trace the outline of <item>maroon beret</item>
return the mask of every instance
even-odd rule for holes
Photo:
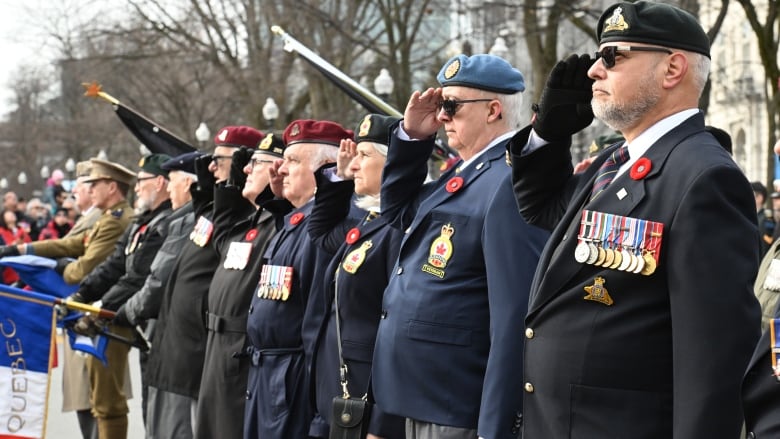
[[[338,147],[341,140],[347,138],[352,139],[354,135],[353,131],[344,128],[337,123],[329,121],[309,120],[296,120],[289,124],[285,130],[283,136],[284,143],[289,147],[298,143],[319,143],[331,145]]]
[[[227,126],[220,129],[214,137],[214,145],[219,146],[234,147],[239,148],[243,146],[250,148],[254,148],[260,141],[264,137],[263,133],[256,129],[248,126]]]

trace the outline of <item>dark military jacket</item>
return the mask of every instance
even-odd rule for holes
[[[117,243],[111,256],[92,271],[80,284],[79,291],[82,296],[89,301],[102,300],[102,307],[111,310],[116,310],[130,297],[141,288],[150,271],[152,261],[165,240],[168,228],[168,219],[171,213],[170,201],[166,201],[155,209],[138,217]]]

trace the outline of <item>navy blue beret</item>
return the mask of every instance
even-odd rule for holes
[[[524,79],[522,73],[513,67],[505,60],[497,56],[486,54],[474,55],[470,57],[462,54],[452,58],[446,62],[438,74],[437,79],[442,86],[460,86],[490,91],[503,94],[513,94],[525,90]]]
[[[611,42],[636,42],[696,52],[710,57],[710,43],[705,31],[693,15],[679,8],[665,4],[640,0],[634,3],[623,2],[615,4],[607,8],[600,18],[596,30],[599,44]]]
[[[183,171],[191,174],[195,174],[195,159],[203,154],[203,153],[195,151],[182,154],[168,160],[161,165],[162,168],[168,171]]]

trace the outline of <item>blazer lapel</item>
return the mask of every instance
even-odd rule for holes
[[[552,298],[586,266],[574,260],[574,254],[583,209],[631,217],[638,205],[647,197],[646,183],[660,174],[670,154],[681,141],[703,129],[703,116],[699,113],[663,136],[642,156],[650,162],[651,170],[642,178],[635,180],[630,177],[630,170],[616,178],[593,202],[588,200],[599,167],[622,143],[616,144],[604,151],[585,173],[590,173],[575,194],[570,204],[578,208],[569,208],[551,237],[554,246],[550,245],[545,249],[533,286],[529,306],[529,315],[536,311]]]

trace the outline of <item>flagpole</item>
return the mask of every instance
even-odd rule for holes
[[[275,25],[270,28],[272,32],[280,36],[284,42],[284,50],[288,52],[294,51],[313,63],[319,66],[342,81],[346,83],[367,100],[390,116],[401,117],[403,114],[376,95],[345,74],[340,70],[321,57],[284,31],[280,26]]]
[[[87,304],[48,295],[32,291],[25,290],[0,284],[0,296],[39,304],[52,306],[57,305],[61,305],[73,310],[85,312],[89,312],[103,318],[111,319],[115,316],[115,312]]]

